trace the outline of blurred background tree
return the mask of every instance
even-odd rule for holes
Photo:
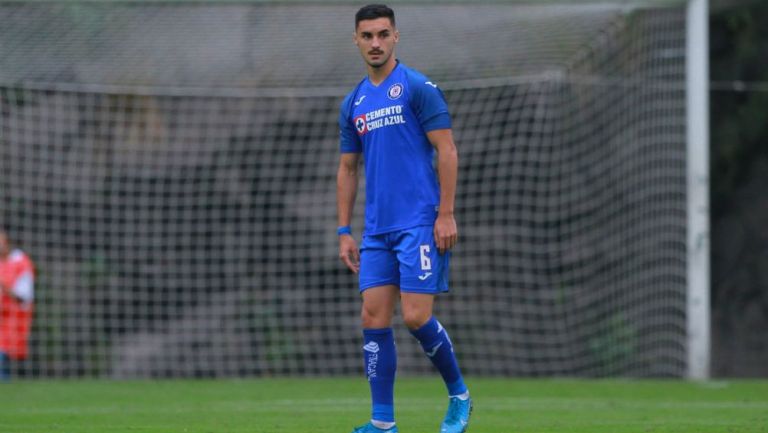
[[[764,31],[768,18],[768,1],[736,1],[714,0],[711,6],[710,27],[711,73],[711,148],[712,296],[713,376],[768,376],[768,338],[764,332],[768,327],[768,66],[768,32]]]

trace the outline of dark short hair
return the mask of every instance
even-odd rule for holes
[[[395,18],[394,11],[386,5],[380,4],[370,4],[359,9],[355,16],[355,27],[356,29],[360,21],[367,20],[371,20],[379,18],[389,18],[393,27],[395,24]]]

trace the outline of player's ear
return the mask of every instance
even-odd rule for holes
[[[395,28],[394,35],[394,41],[395,43],[399,42],[399,37],[400,35],[398,30],[396,29]]]

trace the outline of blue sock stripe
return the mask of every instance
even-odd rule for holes
[[[363,331],[364,335],[369,335],[373,336],[378,335],[382,335],[393,334],[393,329],[391,328],[364,328]]]

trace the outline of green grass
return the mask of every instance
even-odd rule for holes
[[[361,378],[291,379],[170,381],[21,381],[0,385],[0,433],[177,432],[220,433],[229,432],[276,433],[349,433],[352,427],[367,420],[369,406],[366,382]],[[768,381],[703,382],[628,380],[539,380],[469,379],[469,384],[476,404],[469,433],[577,433],[647,433],[768,432]],[[396,412],[401,433],[436,433],[446,405],[443,386],[437,379],[401,379],[396,385]]]

